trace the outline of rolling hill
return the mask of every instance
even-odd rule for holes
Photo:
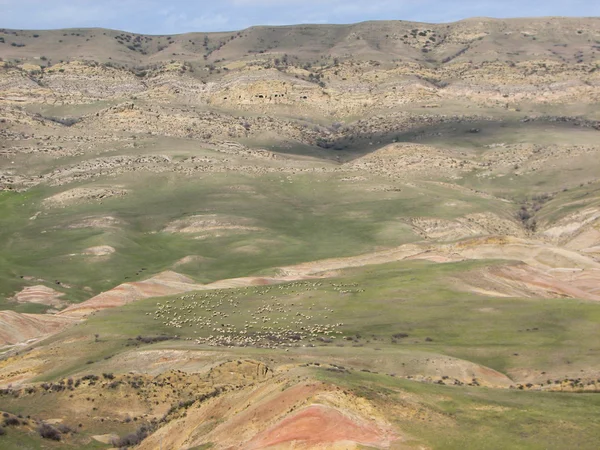
[[[600,340],[600,18],[487,19],[475,18],[445,25],[396,21],[253,28],[232,32],[152,36],[105,29],[0,30],[0,396],[2,448],[200,448],[595,449],[599,438]]]

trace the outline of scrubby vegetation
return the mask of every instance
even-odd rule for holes
[[[53,426],[46,423],[42,423],[38,428],[38,432],[42,438],[57,441],[61,441],[61,433],[58,429]]]

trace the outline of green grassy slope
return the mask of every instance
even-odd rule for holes
[[[0,197],[0,293],[6,298],[27,284],[39,283],[23,281],[20,276],[29,276],[66,293],[68,300],[79,301],[126,281],[134,281],[173,267],[174,263],[189,255],[200,255],[203,261],[176,269],[202,282],[260,273],[274,267],[330,257],[355,255],[381,248],[395,246],[419,239],[405,219],[417,216],[452,218],[475,212],[489,211],[510,213],[511,206],[499,201],[488,200],[466,193],[459,194],[464,201],[454,207],[457,193],[435,185],[403,186],[398,191],[381,194],[376,187],[389,184],[388,180],[375,177],[356,183],[341,182],[343,176],[332,174],[263,175],[259,176],[226,173],[183,179],[173,174],[121,176],[110,183],[127,186],[131,194],[95,202],[49,207],[41,202],[58,189],[35,189],[25,193],[4,192]],[[235,222],[250,223],[254,230],[233,230],[198,234],[162,232],[173,221],[199,215],[216,215]],[[114,218],[120,223],[112,228],[72,228],[83,220],[107,216]],[[107,259],[80,255],[87,247],[110,245],[117,251]]]
[[[280,350],[257,350],[259,354],[283,354],[284,350],[302,359],[313,357],[323,361],[328,359],[352,361],[360,367],[392,372],[410,369],[410,364],[420,367],[422,355],[413,359],[416,354],[445,355],[479,363],[522,380],[528,378],[546,381],[548,378],[589,374],[596,370],[600,349],[594,337],[600,325],[600,312],[593,302],[562,299],[526,299],[485,297],[453,289],[453,277],[495,263],[487,261],[438,264],[414,261],[347,270],[341,278],[298,282],[284,285],[210,291],[169,298],[142,300],[118,309],[97,313],[85,323],[53,338],[57,345],[64,339],[81,339],[81,344],[58,369],[43,376],[48,379],[94,368],[87,361],[98,363],[102,370],[110,370],[110,363],[103,358],[124,351],[136,336],[157,335],[179,336],[182,340],[169,343],[191,349],[198,345],[185,339],[205,341],[210,336],[218,336],[239,346],[247,336],[257,337],[261,344],[277,343]],[[254,351],[244,347],[232,350],[234,354]],[[381,363],[385,356],[398,359],[394,362]],[[270,342],[266,335],[283,336]],[[94,334],[101,335],[101,342],[94,342]],[[294,335],[302,337],[299,341],[287,338]],[[308,332],[317,329],[314,337]]]

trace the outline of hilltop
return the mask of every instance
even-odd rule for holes
[[[260,59],[270,56],[287,56],[287,60],[307,62],[335,58],[363,61],[372,60],[389,63],[400,58],[407,62],[445,64],[453,60],[478,62],[494,60],[519,62],[542,56],[551,60],[575,63],[594,62],[598,44],[597,40],[598,18],[563,18],[549,17],[533,19],[503,19],[475,18],[447,24],[438,24],[398,21],[365,22],[351,25],[318,25],[258,26],[239,31],[211,33],[189,33],[174,35],[146,35],[106,29],[72,29],[45,31],[25,30],[1,30],[4,43],[0,51],[0,56],[4,58],[34,59],[44,57],[52,61],[78,59],[134,65],[158,63],[175,59],[192,63],[213,64]]]

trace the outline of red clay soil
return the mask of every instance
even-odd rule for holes
[[[312,448],[335,443],[353,443],[382,448],[389,447],[389,438],[383,430],[371,423],[360,423],[345,415],[337,409],[321,405],[312,405],[285,419],[271,428],[261,433],[251,440],[244,448],[249,449],[263,449],[287,443],[294,443],[296,447]]]
[[[513,282],[521,283],[531,289],[544,292],[551,296],[563,296],[600,301],[600,294],[595,292],[593,288],[596,283],[600,282],[600,271],[590,269],[568,274],[563,274],[556,272],[550,275],[522,264],[517,266],[505,266],[492,268],[490,272],[494,275]],[[585,279],[587,275],[592,281],[590,284],[590,279]]]
[[[296,405],[310,398],[315,395],[323,389],[322,383],[311,383],[307,384],[298,384],[282,391],[274,385],[265,384],[252,391],[244,401],[238,400],[241,404],[246,400],[250,406],[246,409],[237,414],[219,426],[215,431],[215,439],[220,441],[219,437],[224,436],[228,437],[235,436],[241,442],[252,439],[255,435],[255,431],[248,435],[240,434],[248,424],[256,422],[265,423],[272,423]]]
[[[584,291],[600,300],[600,269],[587,269],[583,270],[563,271],[553,271],[552,275],[556,278],[568,283],[573,286]]]
[[[37,285],[35,286],[29,286],[24,288],[13,297],[20,303],[36,303],[54,306],[60,306],[63,302],[58,298],[65,294],[43,285]]]
[[[202,285],[195,284],[193,280],[174,272],[167,271],[154,276],[144,281],[127,283],[122,284],[106,292],[100,294],[82,303],[73,305],[60,312],[60,315],[79,317],[94,311],[110,308],[118,307],[137,300],[153,297],[172,295],[202,288]]]
[[[66,318],[52,315],[38,314],[23,314],[8,310],[6,311],[0,311],[0,345],[9,345],[33,339],[44,337],[61,331],[68,326],[73,323],[73,320]]]

